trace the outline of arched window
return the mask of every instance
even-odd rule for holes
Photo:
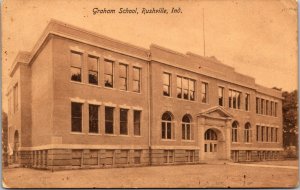
[[[187,114],[183,116],[182,121],[182,139],[187,140],[191,140],[192,138],[191,120],[191,117]]]
[[[162,139],[173,139],[174,137],[173,121],[172,123],[173,118],[172,114],[169,112],[165,112],[162,116],[162,122],[161,127],[162,125]]]
[[[208,129],[205,133],[205,140],[217,140],[217,135],[215,131],[211,129]]]
[[[232,142],[237,142],[238,140],[238,122],[236,121],[235,120],[232,124]]]
[[[244,142],[248,143],[251,142],[252,133],[251,132],[251,126],[249,122],[248,121],[245,125],[244,132]]]

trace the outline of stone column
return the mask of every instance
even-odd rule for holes
[[[226,152],[226,158],[227,160],[231,160],[231,124],[230,120],[226,120],[226,125],[225,129],[226,133],[225,137],[226,149],[225,148]]]

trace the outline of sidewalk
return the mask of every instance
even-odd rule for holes
[[[259,167],[274,168],[280,168],[289,169],[293,169],[298,170],[298,166],[285,166],[275,165],[271,165],[255,164],[250,164],[250,163],[248,164],[244,163],[246,164],[242,163],[233,163],[229,162],[226,164],[231,165],[239,165],[244,166],[255,167]]]

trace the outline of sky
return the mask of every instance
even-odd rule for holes
[[[204,9],[205,56],[214,56],[225,64],[234,67],[237,72],[254,77],[257,83],[270,88],[276,86],[288,92],[297,89],[298,84],[297,13],[297,2],[292,0],[240,0],[236,1],[222,0],[185,0],[114,0],[91,0],[87,1],[79,0],[6,0],[2,5],[2,108],[7,112],[7,99],[5,95],[9,81],[8,70],[19,51],[31,51],[44,29],[52,18],[91,31],[125,42],[149,49],[150,44],[155,44],[183,53],[192,52],[203,56],[203,11]],[[116,9],[116,13],[121,8],[137,9],[140,14],[93,14],[93,8],[104,9]],[[168,10],[168,14],[142,14],[142,8],[150,9],[155,8],[164,8]],[[180,8],[181,12],[177,14],[171,14],[172,8]]]

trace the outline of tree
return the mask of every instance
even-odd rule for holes
[[[7,166],[8,164],[8,118],[6,113],[2,111],[2,159],[3,157],[2,162],[3,166]]]
[[[298,101],[297,103],[298,98],[298,94],[297,90],[295,90],[291,92],[283,92],[282,95],[284,99],[283,100],[282,110],[283,118],[283,141],[284,147],[290,146],[294,146],[298,147]]]

